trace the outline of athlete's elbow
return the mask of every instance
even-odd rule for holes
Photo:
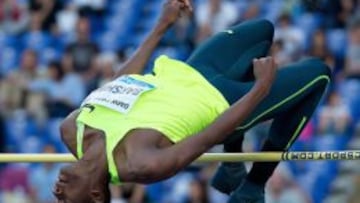
[[[141,161],[143,162],[133,163],[128,165],[128,171],[132,180],[135,182],[144,183],[150,183],[161,180],[171,175],[167,173],[163,170],[162,164],[156,161]]]
[[[141,161],[143,162],[136,163],[132,163],[128,165],[128,172],[133,179],[138,180],[148,179],[152,177],[156,172],[156,168],[154,164]]]

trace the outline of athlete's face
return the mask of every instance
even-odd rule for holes
[[[89,194],[90,194],[89,189],[89,183],[83,178],[77,175],[76,170],[76,169],[71,166],[67,166],[67,167],[62,168],[58,177],[58,180],[55,185],[54,191],[53,191],[58,200],[57,202],[60,203],[93,202],[92,201]]]
[[[58,179],[55,185],[53,192],[57,199],[57,203],[105,203],[105,198],[100,198],[95,197],[93,196],[100,192],[91,189],[91,185],[90,180],[94,177],[84,177],[80,176],[81,172],[80,170],[72,166],[68,166],[61,169]]]

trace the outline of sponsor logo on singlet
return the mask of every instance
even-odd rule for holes
[[[235,33],[234,32],[233,30],[222,30],[224,31],[220,31],[231,35]]]

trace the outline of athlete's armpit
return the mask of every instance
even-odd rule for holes
[[[63,141],[71,153],[75,156],[76,156],[76,134],[77,130],[76,123],[76,119],[80,111],[79,110],[75,110],[68,116],[64,119],[60,126],[60,133],[62,141]]]

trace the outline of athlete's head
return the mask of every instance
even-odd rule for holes
[[[57,198],[59,203],[106,203],[110,202],[109,182],[110,178],[107,166],[107,159],[105,151],[105,143],[103,137],[104,136],[96,135],[86,137],[91,138],[84,146],[84,153],[81,159],[76,162],[61,169],[56,183],[53,192]]]
[[[57,203],[110,203],[110,193],[108,185],[108,179],[105,177],[100,177],[102,176],[95,173],[91,173],[89,169],[83,168],[78,162],[69,166],[63,167],[60,172],[59,176],[54,188],[53,192],[57,199]]]

